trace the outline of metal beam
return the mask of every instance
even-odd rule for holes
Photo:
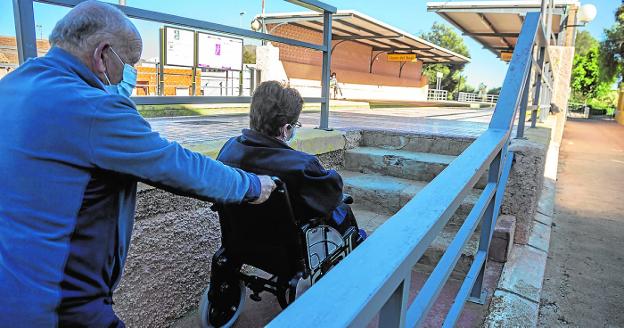
[[[503,33],[499,32],[495,33],[496,32],[488,33],[484,33],[480,32],[476,33],[469,32],[465,32],[461,35],[476,37],[518,37],[519,33]]]
[[[378,41],[374,39],[370,39],[372,40],[358,40],[354,41],[362,44],[368,46],[374,47],[376,46],[368,42],[372,42],[386,46],[392,46],[382,41]],[[332,27],[332,31],[334,31],[351,35],[357,35],[353,33],[353,32],[333,26]],[[310,23],[314,24],[322,28],[320,29],[314,29],[310,27],[309,29],[314,30],[318,32],[322,32],[323,23],[315,21],[310,21]]]
[[[413,48],[415,47],[407,48],[387,47],[386,48],[378,47],[373,47],[373,50],[376,51],[425,51],[433,49],[434,48]]]
[[[448,1],[444,2],[440,2],[446,7],[442,8],[436,8],[428,7],[427,10],[429,12],[435,12],[439,14],[446,13],[464,13],[509,14],[526,14],[529,12],[534,12],[539,10],[540,8],[536,6],[520,6],[519,4],[515,4],[511,7],[499,7],[495,8],[487,7],[479,7],[473,6],[472,8],[464,7],[452,7],[453,3]],[[560,7],[553,10],[554,15],[561,15],[565,12],[564,8]]]
[[[400,37],[402,37],[402,35],[377,36],[362,36],[353,35],[349,36],[336,36],[332,37],[332,40],[366,40],[385,39],[392,39]]]
[[[13,0],[13,7],[15,27],[19,62],[21,64],[30,58],[36,58],[38,54],[37,53],[36,34],[35,27],[33,5],[33,1],[29,0]]]
[[[265,24],[279,24],[283,23],[302,22],[307,22],[314,21],[322,23],[323,19],[322,15],[308,16],[294,15],[290,17],[268,17],[264,18]],[[334,20],[346,17],[346,18],[351,17],[351,14],[334,14],[332,18]],[[263,15],[258,15],[257,18],[263,18]]]
[[[298,5],[309,9],[313,11],[316,11],[321,13],[328,12],[333,13],[331,14],[336,13],[337,9],[337,8],[323,2],[315,0],[285,0],[296,5]]]
[[[276,36],[260,32],[256,32],[241,28],[232,27],[225,25],[179,16],[131,7],[112,4],[118,8],[129,17],[139,19],[185,27],[189,27],[195,29],[199,29],[233,35],[276,42],[313,49],[320,51],[325,50],[323,46],[301,41]],[[37,2],[62,6],[68,7],[72,7],[87,0],[36,0]],[[18,0],[13,0],[16,2],[23,2]],[[321,2],[309,0],[315,3]]]
[[[493,33],[499,33],[493,25],[487,18],[484,14],[480,13],[478,15],[487,26],[491,29]],[[500,37],[500,38],[507,46],[511,48],[512,46],[504,37]]]
[[[329,105],[330,94],[329,85],[331,66],[331,54],[330,52],[332,32],[332,13],[328,11],[323,12],[324,19],[323,44],[324,52],[323,50],[322,66],[321,89],[321,95],[322,99],[321,106],[320,129],[329,130]]]
[[[306,25],[305,25],[298,23],[288,23],[288,24],[313,31],[323,34],[323,24],[320,22],[313,21],[309,21],[307,22],[314,23],[314,25],[321,27],[319,29]],[[355,35],[348,31],[343,30],[333,27],[332,30],[338,32],[342,33],[349,34],[349,36],[355,36]],[[371,44],[364,42],[360,40],[351,40],[349,41],[353,42],[366,46],[371,46]],[[332,52],[337,45],[337,44],[330,48]],[[340,42],[343,42],[347,40],[344,40]],[[374,40],[369,40],[372,41],[376,41]]]
[[[337,20],[338,23],[343,24],[352,28],[363,31],[370,34],[374,35],[381,36],[381,34],[377,32],[356,25],[350,22],[348,22],[341,20]],[[400,40],[394,40],[392,41],[404,45],[409,47],[413,46],[409,44]],[[392,46],[391,43],[390,46]]]
[[[251,103],[251,97],[247,96],[136,96],[131,98],[135,104],[140,105],[172,104],[203,104],[226,103]],[[303,97],[304,101],[307,103],[322,103],[324,99],[317,97]]]

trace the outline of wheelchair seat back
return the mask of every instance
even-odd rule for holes
[[[217,205],[216,209],[219,215],[222,237],[222,243],[228,258],[238,264],[248,264],[279,277],[291,278],[296,272],[305,272],[306,268],[305,260],[304,237],[301,229],[294,216],[293,211],[285,184],[278,179],[274,179],[278,187],[266,202],[256,205],[251,204]]]

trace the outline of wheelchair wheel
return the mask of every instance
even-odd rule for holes
[[[284,309],[290,304],[294,302],[296,294],[296,288],[290,287],[289,287],[279,291],[278,290],[277,299],[279,304],[282,309]]]
[[[240,292],[240,296],[238,304],[234,306],[236,310],[229,309],[228,313],[223,315],[231,316],[229,319],[225,318],[221,320],[226,322],[222,324],[213,324],[210,319],[210,314],[215,310],[209,300],[208,295],[210,288],[210,284],[207,286],[200,299],[199,312],[201,323],[201,328],[223,327],[227,328],[232,327],[242,312],[246,298],[246,288],[243,282],[240,280],[239,286]]]

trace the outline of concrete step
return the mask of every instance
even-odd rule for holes
[[[351,194],[354,198],[355,202],[360,208],[367,209],[376,213],[391,214],[395,213],[417,194],[421,190],[428,184],[425,182],[399,178],[395,177],[363,173],[345,170],[340,172],[343,178],[344,186],[344,192]],[[464,219],[470,211],[478,198],[479,191],[475,190],[466,197],[449,222],[450,225],[458,226],[462,224]]]
[[[428,153],[373,147],[360,147],[349,150],[345,153],[345,169],[365,173],[372,173],[408,179],[428,182],[432,180],[450,164],[457,156]],[[487,182],[487,175],[483,175],[476,185],[477,188],[483,188]]]
[[[421,272],[430,273],[439,261],[454,238],[459,228],[457,225],[447,224],[439,235],[434,240],[425,252],[419,261],[419,264],[414,269]],[[360,228],[364,229],[368,235],[374,234],[375,230],[391,217],[391,213],[375,211],[355,202],[352,208],[357,221]],[[478,248],[479,234],[480,229],[477,230],[465,246],[453,272],[453,276],[460,278],[466,275],[471,265]]]
[[[407,134],[403,132],[385,131],[371,131],[363,131],[360,146],[367,147],[376,147],[417,152],[421,152],[456,156],[465,150],[474,140],[474,138],[466,137],[431,135]]]

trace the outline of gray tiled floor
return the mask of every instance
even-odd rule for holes
[[[371,110],[365,109],[339,110],[330,112],[330,127],[335,129],[354,128],[397,130],[419,133],[475,137],[481,134],[486,128],[492,114],[493,110],[482,110],[439,108],[389,108]],[[247,115],[216,115],[211,116],[149,119],[152,128],[166,138],[170,140],[185,144],[193,144],[239,135],[241,130],[248,127],[249,121]],[[304,127],[317,127],[319,122],[320,113],[316,112],[305,112],[299,117]]]

